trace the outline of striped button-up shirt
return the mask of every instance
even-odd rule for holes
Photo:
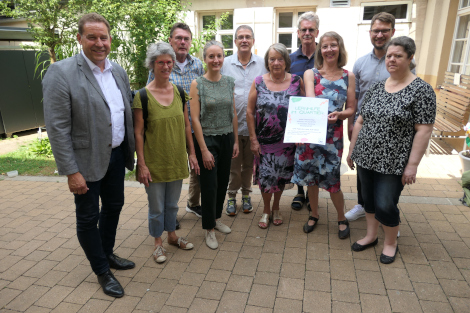
[[[204,75],[204,70],[202,62],[198,58],[188,55],[187,56],[188,62],[182,71],[179,66],[176,65],[174,66],[170,75],[170,80],[173,84],[181,86],[188,95],[190,91],[191,82],[198,77]],[[147,84],[154,80],[154,72],[150,71],[148,79]],[[189,100],[187,103],[188,110],[188,114],[191,122],[190,110]],[[192,123],[191,124],[192,133],[193,132]]]

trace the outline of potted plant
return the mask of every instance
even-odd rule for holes
[[[459,152],[459,155],[462,166],[462,172],[465,172],[470,170],[470,122],[463,126],[463,128],[466,132],[465,134],[466,136],[465,141],[465,145],[468,149]]]

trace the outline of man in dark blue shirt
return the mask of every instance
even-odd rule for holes
[[[297,51],[290,54],[291,63],[290,72],[299,76],[303,77],[305,71],[314,68],[314,56],[316,49],[316,45],[315,38],[317,38],[319,33],[319,17],[313,12],[309,11],[302,14],[298,20],[298,28],[297,33],[300,40],[301,44]],[[298,186],[298,194],[295,196],[291,205],[292,209],[296,210],[300,210],[308,198],[306,199],[304,191],[302,186]],[[308,204],[308,209],[311,209]]]
[[[316,46],[315,38],[317,38],[319,33],[319,16],[310,11],[304,13],[299,17],[297,35],[301,42],[299,49],[291,54],[290,53],[291,65],[290,73],[301,76],[302,78],[305,71],[314,67],[314,57]]]

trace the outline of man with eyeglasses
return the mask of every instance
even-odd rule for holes
[[[192,33],[188,25],[184,23],[175,23],[170,31],[170,35],[169,42],[173,49],[176,55],[176,63],[170,75],[170,82],[180,86],[189,94],[191,82],[198,77],[204,75],[204,69],[201,61],[197,58],[189,55],[189,50],[191,46],[192,38]],[[190,172],[190,176],[187,207],[186,206],[186,212],[193,213],[198,217],[202,217],[202,210],[200,204],[200,188],[197,176],[193,168]],[[147,84],[154,80],[154,76],[153,72],[150,72]],[[176,220],[176,229],[180,228],[179,222]],[[190,111],[189,100],[187,103],[189,116]]]
[[[355,63],[353,68],[353,72],[356,78],[356,104],[357,109],[356,114],[348,119],[348,136],[350,141],[354,124],[359,115],[363,99],[366,93],[375,82],[382,81],[388,78],[390,75],[386,68],[385,63],[386,46],[393,36],[395,32],[395,17],[391,14],[384,12],[380,12],[373,16],[371,23],[371,28],[369,32],[371,42],[374,47],[372,51],[358,59]],[[361,193],[361,183],[357,175],[357,188],[358,204],[345,214],[346,218],[350,221],[352,221],[365,216],[365,211],[363,207],[364,203]]]
[[[316,45],[315,38],[317,38],[319,33],[319,17],[314,12],[308,11],[299,16],[297,35],[301,42],[301,44],[297,51],[290,54],[291,64],[290,73],[303,77],[305,71],[314,67],[314,56],[316,49]]]
[[[253,209],[250,194],[252,192],[251,185],[253,170],[253,154],[250,148],[250,140],[247,126],[246,115],[249,91],[253,82],[256,77],[267,73],[264,64],[264,59],[257,55],[253,54],[251,50],[255,42],[254,33],[251,27],[247,25],[241,25],[236,29],[234,42],[237,48],[237,53],[225,58],[221,73],[235,79],[234,97],[238,120],[238,132],[239,154],[231,163],[231,168],[230,179],[227,193],[228,197],[226,210],[226,214],[234,217],[237,213],[236,194],[241,187],[242,195],[242,204],[241,208],[244,213],[250,213]]]
[[[314,57],[316,49],[316,45],[315,38],[317,38],[319,33],[319,16],[313,12],[308,11],[299,16],[297,35],[301,42],[301,44],[297,51],[291,54],[290,55],[291,62],[290,73],[295,74],[303,78],[304,72],[314,67]],[[302,186],[298,186],[298,193],[294,198],[291,205],[292,209],[296,210],[300,210],[305,202],[307,202],[307,206],[310,210],[308,203],[308,195],[306,197]]]

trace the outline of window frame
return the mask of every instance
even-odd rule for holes
[[[221,15],[227,12],[235,18],[234,15],[234,11],[232,10],[225,10],[221,11],[201,11],[197,12],[198,21],[197,25],[200,32],[203,28],[203,16],[206,16],[215,15],[215,18],[218,19],[222,16]],[[233,55],[236,51],[236,49],[234,41],[235,37],[235,30],[237,29],[218,29],[216,35],[215,40],[216,40],[223,44],[222,39],[222,35],[232,35],[232,48],[228,49],[227,50],[224,46],[225,55],[228,56],[226,51],[231,51]],[[233,25],[235,26],[234,22]]]
[[[412,9],[413,1],[411,0],[406,0],[402,1],[397,1],[383,2],[385,1],[371,2],[361,3],[360,20],[362,25],[363,24],[370,24],[371,20],[365,20],[363,19],[364,15],[364,7],[379,6],[387,6],[400,5],[407,4],[407,9],[406,18],[402,19],[397,19],[395,20],[395,24],[400,23],[406,23],[411,22],[412,14]]]
[[[295,52],[299,48],[297,31],[298,29],[297,24],[299,15],[297,14],[300,12],[306,12],[311,11],[316,13],[316,7],[298,7],[294,8],[275,8],[275,19],[273,25],[274,29],[273,33],[274,35],[273,42],[279,42],[279,34],[292,34],[292,47],[286,49],[291,50],[289,53]],[[292,27],[279,28],[278,24],[279,20],[279,13],[290,13],[291,11],[293,14],[292,16],[293,20]]]
[[[470,47],[469,42],[470,44],[470,30],[468,33],[466,38],[456,38],[458,33],[458,29],[459,23],[461,18],[465,16],[470,15],[470,6],[468,6],[458,10],[457,16],[454,27],[454,31],[449,59],[448,64],[447,71],[454,73],[451,69],[454,65],[460,67],[458,74],[465,74],[467,67],[470,67],[469,61]],[[464,55],[463,62],[451,62],[454,56],[455,48],[457,42],[466,42],[466,46],[465,51],[461,51]],[[458,3],[460,8],[463,0]]]

